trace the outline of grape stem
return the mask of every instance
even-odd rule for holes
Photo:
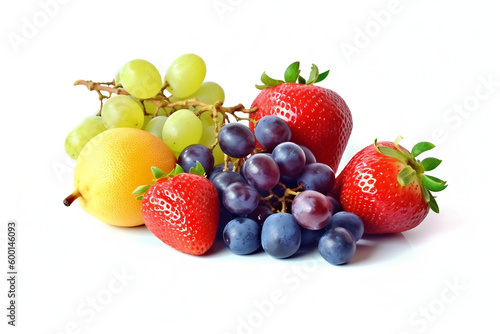
[[[154,104],[156,107],[154,114],[148,114],[144,107],[144,114],[154,117],[158,116],[160,109],[164,109],[168,117],[179,109],[191,109],[199,118],[205,111],[210,111],[215,124],[214,131],[214,143],[209,147],[212,152],[218,143],[218,134],[223,124],[231,122],[229,115],[233,117],[237,122],[244,121],[252,122],[254,125],[258,122],[251,118],[239,116],[237,113],[249,114],[257,111],[256,107],[248,109],[244,107],[241,103],[235,106],[229,107],[223,106],[221,101],[218,101],[213,104],[209,104],[202,102],[195,98],[171,102],[171,96],[167,97],[164,93],[165,89],[169,86],[168,82],[165,82],[159,93],[154,97],[146,99],[140,99],[140,103],[148,102]],[[120,95],[131,95],[122,87],[115,84],[114,80],[110,82],[95,82],[88,80],[78,80],[73,84],[76,86],[85,86],[89,91],[97,91],[100,103],[100,109],[96,116],[100,116],[104,104],[104,100],[110,98],[113,94]],[[245,159],[236,159],[233,164],[233,171],[239,171]],[[229,157],[225,157],[225,170],[228,170]],[[222,121],[219,121],[218,114],[222,114]]]
[[[295,188],[289,188],[284,184],[282,182],[278,182],[277,186],[278,185],[285,189],[283,196],[277,195],[272,189],[268,189],[269,195],[265,196],[260,196],[260,200],[265,202],[268,207],[274,212],[287,212],[287,208],[288,204],[293,202],[293,198],[299,194],[299,193],[305,189],[303,184]],[[278,208],[274,207],[271,203],[271,199],[275,199],[278,203],[277,204]]]

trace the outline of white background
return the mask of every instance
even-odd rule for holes
[[[495,331],[498,311],[498,220],[492,208],[498,198],[497,148],[500,99],[500,61],[498,7],[494,1],[280,1],[222,0],[190,1],[27,1],[3,1],[0,9],[2,69],[1,143],[2,147],[1,244],[0,266],[7,275],[6,224],[9,218],[18,220],[18,326],[14,329],[6,324],[7,287],[5,278],[0,285],[2,331],[25,333],[276,333],[325,332],[398,334]],[[374,139],[391,140],[403,134],[402,145],[407,147],[426,139],[438,145],[432,154],[445,162],[432,174],[447,180],[450,186],[438,196],[442,214],[430,214],[420,226],[402,234],[364,238],[350,264],[338,267],[327,264],[315,250],[288,260],[276,260],[262,253],[247,257],[235,256],[219,244],[203,258],[184,255],[163,244],[144,227],[127,229],[110,227],[85,214],[78,204],[65,208],[61,202],[72,190],[72,163],[64,154],[64,138],[71,129],[99,106],[95,93],[73,86],[75,79],[111,80],[116,70],[130,59],[143,58],[152,62],[163,72],[177,56],[190,51],[204,57],[208,67],[207,80],[219,82],[226,90],[226,105],[250,105],[258,92],[254,87],[264,69],[272,76],[280,76],[288,64],[300,59],[305,74],[313,61],[322,70],[331,69],[331,76],[320,85],[333,89],[345,99],[353,114],[354,129],[341,165]],[[39,25],[35,30],[26,27],[31,24]]]

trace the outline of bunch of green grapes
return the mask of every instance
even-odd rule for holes
[[[177,108],[159,107],[159,103],[171,104],[175,102],[196,99],[204,105],[213,105],[219,101],[223,104],[225,97],[224,90],[215,82],[205,81],[206,71],[206,65],[202,58],[194,54],[184,54],[174,60],[167,70],[163,81],[157,68],[147,60],[137,59],[129,61],[116,72],[112,85],[108,91],[110,96],[100,96],[102,102],[100,112],[95,116],[87,118],[67,135],[65,146],[66,153],[75,160],[86,143],[96,135],[108,129],[120,127],[127,127],[143,129],[162,139],[177,155],[187,146],[199,143],[211,148],[216,140],[215,134],[224,121],[223,115],[219,113],[214,121],[211,111],[200,113],[201,106],[191,105]],[[213,152],[218,163],[223,161],[224,156],[218,145],[213,148]],[[172,95],[168,97],[163,93],[165,88]]]

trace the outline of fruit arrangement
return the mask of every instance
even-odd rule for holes
[[[198,255],[205,254],[219,237],[234,254],[243,255],[263,251],[273,257],[281,259],[293,256],[299,249],[316,248],[327,262],[337,265],[347,263],[355,253],[357,243],[364,234],[391,233],[406,231],[419,225],[431,210],[440,212],[433,193],[444,190],[448,183],[424,173],[437,167],[442,161],[435,158],[416,159],[420,154],[433,148],[432,143],[420,142],[410,152],[399,144],[400,137],[393,143],[376,141],[359,152],[336,177],[337,170],[350,136],[353,124],[351,113],[345,101],[335,91],[315,85],[327,77],[328,71],[321,73],[313,64],[308,80],[301,76],[298,61],[285,70],[284,80],[273,79],[263,72],[259,92],[249,110],[240,104],[233,107],[223,106],[225,95],[220,85],[205,80],[206,63],[195,54],[185,54],[177,58],[168,68],[163,79],[155,66],[145,60],[135,59],[122,66],[110,83],[80,80],[75,83],[97,92],[100,103],[99,113],[87,117],[68,134],[65,143],[66,153],[75,160],[74,191],[63,201],[66,206],[77,200],[85,211],[107,224],[126,227],[144,225],[164,243],[184,253]]]

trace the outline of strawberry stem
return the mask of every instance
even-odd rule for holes
[[[269,87],[273,87],[279,85],[283,83],[296,83],[310,85],[323,81],[329,74],[329,70],[324,72],[320,73],[318,67],[314,64],[312,64],[311,71],[309,77],[307,81],[300,75],[300,64],[297,60],[286,68],[284,76],[284,80],[280,80],[271,78],[264,72],[261,76],[262,85],[255,85],[257,89],[262,90]]]
[[[434,158],[425,158],[422,162],[416,159],[418,155],[435,147],[435,145],[429,142],[421,142],[415,145],[410,153],[400,147],[399,142],[402,138],[400,135],[394,142],[395,149],[391,147],[379,145],[375,138],[374,146],[377,151],[384,155],[395,159],[406,165],[397,175],[398,183],[402,186],[407,186],[416,180],[422,190],[423,195],[431,210],[439,214],[439,208],[435,199],[431,192],[438,192],[444,190],[448,186],[447,182],[433,176],[425,175],[425,171],[429,171],[434,169],[441,164],[441,160]]]

